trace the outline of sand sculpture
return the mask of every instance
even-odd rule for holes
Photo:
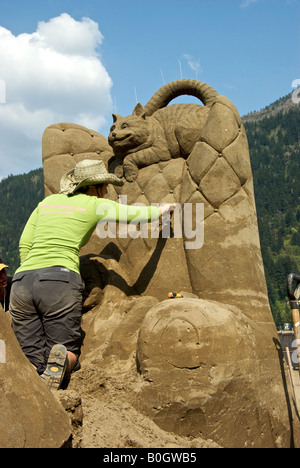
[[[51,448],[70,447],[72,433],[72,429],[69,417],[57,400],[45,386],[21,350],[10,324],[8,313],[5,313],[0,305],[0,409],[1,413],[0,424],[0,448]]]
[[[81,359],[83,369],[74,375],[69,387],[83,394],[87,405],[91,395],[95,405],[86,412],[91,417],[82,436],[87,445],[88,431],[93,431],[94,445],[97,439],[96,412],[113,401],[124,402],[117,407],[130,409],[135,414],[144,417],[166,434],[178,437],[182,446],[205,446],[205,441],[224,447],[290,447],[299,444],[299,436],[295,427],[296,417],[278,338],[269,307],[258,233],[251,167],[246,135],[238,112],[233,103],[204,83],[193,80],[179,80],[163,86],[144,107],[138,103],[131,116],[123,117],[115,114],[108,139],[96,132],[72,123],[53,124],[46,129],[43,138],[43,161],[46,195],[58,191],[60,177],[80,160],[86,158],[103,159],[109,170],[124,178],[123,188],[109,188],[109,198],[134,203],[177,202],[177,207],[172,221],[148,234],[142,231],[104,234],[103,227],[93,235],[90,242],[81,252],[81,271],[86,283],[83,326],[85,337]],[[200,104],[169,104],[176,97],[185,94],[197,97]],[[182,298],[168,299],[170,291],[181,292]],[[103,437],[97,442],[106,444]]]

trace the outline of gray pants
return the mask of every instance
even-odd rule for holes
[[[79,356],[82,339],[81,323],[82,313],[82,293],[84,285],[80,275],[65,268],[59,267],[42,268],[18,273],[13,277],[9,309],[12,319],[12,327],[23,351],[32,364],[39,369],[44,369],[50,350],[54,344],[60,343],[66,346],[67,350]]]

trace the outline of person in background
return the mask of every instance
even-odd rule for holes
[[[9,307],[10,294],[11,288],[12,278],[8,276],[7,275],[7,271],[8,265],[5,264],[1,258],[0,259],[0,301],[4,311],[8,311]]]
[[[137,215],[140,222],[153,222],[171,210],[172,205],[166,204],[159,208],[155,206],[137,207],[135,215],[129,206],[105,199],[108,184],[123,186],[123,181],[107,171],[103,161],[86,159],[80,162],[63,176],[60,183],[60,193],[45,198],[32,213],[22,233],[19,245],[21,264],[13,277],[10,304],[10,311],[13,329],[23,351],[47,385],[53,390],[61,387],[66,369],[68,374],[80,367],[78,359],[82,340],[81,328],[83,283],[79,270],[79,249],[87,243],[97,224],[102,219],[118,222],[131,223]]]

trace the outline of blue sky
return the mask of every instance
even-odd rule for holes
[[[83,124],[107,136],[112,122],[112,111],[124,115],[131,114],[137,102],[145,104],[164,83],[182,78],[196,78],[209,84],[233,101],[241,115],[264,107],[292,91],[292,82],[300,77],[300,0],[89,0],[83,1],[71,0],[0,0],[0,84],[5,85],[5,92],[0,90],[0,148],[1,160],[0,179],[10,174],[19,174],[42,166],[41,153],[41,140],[43,131],[47,125],[63,121]]]

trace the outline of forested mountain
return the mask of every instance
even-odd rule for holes
[[[270,301],[273,316],[278,327],[282,326],[286,322],[290,322],[290,311],[286,296],[286,279],[288,274],[292,272],[300,272],[300,105],[293,103],[290,94],[259,112],[248,115],[242,119],[246,129],[249,144],[251,161],[254,179],[254,185],[261,244]]]
[[[300,272],[300,118],[300,104],[293,104],[290,94],[280,99],[263,110],[246,115],[242,119],[245,126],[249,143],[251,161],[254,178],[254,185],[261,244],[271,308],[276,325],[280,328],[284,323],[291,321],[289,308],[286,296],[286,279],[288,274],[292,272]],[[10,266],[11,275],[19,265],[18,243],[21,233],[29,216],[38,203],[44,198],[43,177],[42,169],[37,169],[26,174],[15,176],[10,176],[0,182],[0,255]]]
[[[19,265],[19,256],[18,245],[20,236],[29,216],[38,203],[44,198],[43,174],[42,169],[37,169],[25,174],[14,176],[10,176],[4,179],[0,182],[0,255],[9,266],[9,275],[13,274],[15,270]]]

